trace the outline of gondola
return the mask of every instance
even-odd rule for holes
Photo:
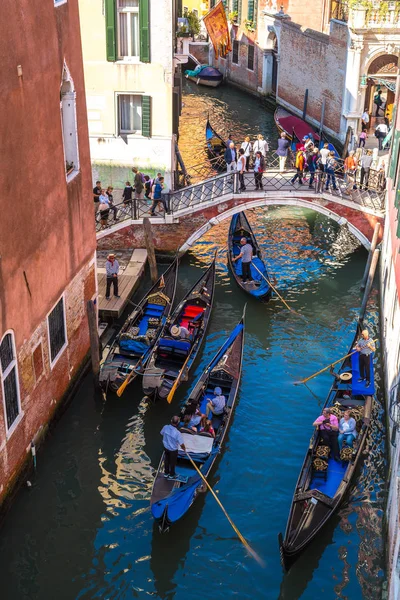
[[[220,387],[226,399],[226,406],[223,415],[212,418],[212,426],[215,432],[215,438],[209,433],[201,432],[197,426],[197,432],[182,426],[180,428],[187,451],[206,479],[209,475],[219,453],[231,421],[237,395],[241,372],[244,338],[244,314],[241,320],[207,367],[197,382],[182,410],[181,419],[182,424],[187,405],[197,406],[203,415],[206,411],[206,406],[213,394],[215,388]],[[164,454],[161,459],[153,486],[151,498],[151,510],[154,518],[159,525],[160,532],[164,532],[186,514],[198,496],[200,492],[206,491],[202,479],[189,460],[185,452],[179,451],[176,472],[177,476],[175,480],[165,479],[164,474]]]
[[[130,382],[143,370],[151,354],[152,350],[171,311],[175,295],[178,267],[178,259],[175,259],[165,272],[152,287],[129,316],[112,345],[104,362],[101,367],[99,378],[100,385],[105,393],[110,389],[115,392],[130,374]]]
[[[311,137],[313,141],[319,148],[323,147],[324,143],[328,143],[329,150],[334,151],[337,158],[340,157],[338,152],[334,145],[323,138],[320,138],[319,134],[305,121],[299,117],[290,113],[282,107],[278,107],[275,111],[274,118],[276,125],[280,133],[285,132],[287,136],[287,138],[291,140],[291,149],[295,152],[300,146],[304,145],[303,140],[305,137],[309,138]]]
[[[359,355],[357,351],[344,360],[338,373],[339,376],[347,373],[352,375],[350,381],[341,381],[349,375],[340,378],[336,377],[327,397],[324,407],[330,407],[339,420],[346,409],[351,409],[356,420],[358,434],[352,448],[343,449],[340,456],[341,460],[337,462],[329,456],[329,447],[322,444],[317,428],[313,433],[296,486],[291,506],[284,539],[279,534],[279,541],[282,564],[288,570],[300,554],[314,538],[338,508],[350,485],[352,477],[360,460],[368,433],[371,415],[373,396],[375,390],[373,376],[367,389],[365,381],[359,382]],[[349,352],[353,351],[362,329],[362,321],[357,324],[357,332]],[[371,354],[370,363],[371,374],[373,374],[373,354]]]
[[[210,123],[208,119],[207,120],[205,133],[207,152],[210,159],[214,159],[221,158],[221,167],[223,163],[224,164],[222,160],[226,149],[226,144],[222,138],[213,128]]]
[[[230,225],[228,236],[228,263],[234,278],[239,286],[246,292],[259,299],[269,300],[272,294],[272,290],[269,284],[265,281],[264,277],[270,281],[270,277],[262,258],[259,246],[244,212],[240,212],[233,215]],[[246,237],[253,248],[253,256],[251,268],[251,273],[254,283],[250,284],[244,284],[241,277],[242,271],[241,259],[235,262],[232,259],[240,253],[240,238]]]
[[[215,284],[215,268],[216,260],[215,257],[210,266],[180,303],[167,321],[149,359],[143,378],[143,391],[149,397],[153,396],[157,399],[166,399],[170,402],[173,394],[181,381],[186,379],[189,371],[196,357],[204,338],[211,313]],[[184,327],[189,333],[189,337],[185,339],[179,333],[179,327]]]

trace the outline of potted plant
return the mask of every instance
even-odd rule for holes
[[[246,30],[250,32],[254,32],[255,31],[254,22],[250,20],[245,20],[244,22],[244,26]]]
[[[188,26],[189,32],[192,36],[193,41],[195,41],[195,36],[197,36],[200,32],[201,27],[199,18],[198,18],[197,14],[193,11],[185,11],[184,17],[187,18],[189,27]]]
[[[189,32],[187,27],[184,25],[181,27],[180,27],[176,35],[178,36],[176,37],[188,37],[190,36],[190,32]]]
[[[233,11],[228,13],[228,19],[232,26],[233,25],[238,25],[238,11]]]

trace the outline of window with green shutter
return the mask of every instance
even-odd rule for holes
[[[248,13],[247,18],[249,21],[253,21],[254,17],[254,6],[255,0],[248,0]]]
[[[396,130],[394,133],[392,144],[392,148],[390,160],[389,176],[393,181],[396,175],[399,155],[400,135],[400,131]]]
[[[149,0],[139,0],[139,14],[140,36],[140,61],[146,63],[150,62],[150,19]]]
[[[237,9],[238,13],[238,23],[240,26],[242,19],[242,0],[238,0],[238,5]]]
[[[115,15],[116,11],[115,6],[115,0],[105,0],[105,11],[106,33],[106,49],[107,61],[112,61],[113,63],[116,59],[116,24]]]
[[[237,12],[238,10],[238,0],[232,0],[232,12]]]
[[[143,96],[142,99],[142,135],[145,137],[151,137],[151,96]]]

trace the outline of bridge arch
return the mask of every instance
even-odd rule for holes
[[[211,218],[204,224],[191,234],[184,244],[179,249],[179,253],[184,253],[190,249],[196,241],[214,226],[231,217],[238,212],[258,207],[282,205],[298,207],[310,209],[330,218],[342,226],[346,224],[349,230],[361,243],[369,251],[371,244],[367,237],[354,225],[344,217],[324,206],[299,198],[287,198],[277,199],[279,198],[269,199],[264,198],[262,199],[250,200],[228,209]]]

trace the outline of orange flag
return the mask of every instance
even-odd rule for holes
[[[232,50],[230,40],[228,24],[224,7],[222,0],[218,4],[207,13],[203,20],[214,47],[215,55],[216,58],[226,56],[228,52]]]

